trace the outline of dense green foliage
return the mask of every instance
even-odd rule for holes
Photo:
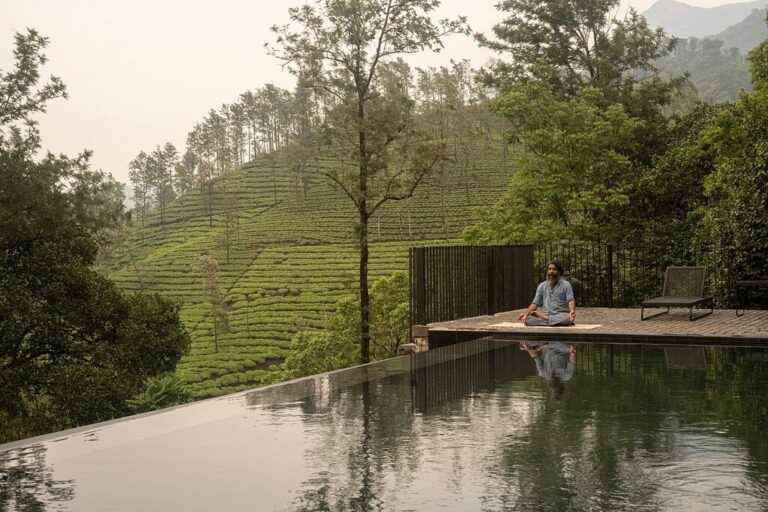
[[[266,377],[265,382],[277,382],[331,371],[352,366],[359,362],[358,345],[355,339],[340,335],[336,330],[330,329],[321,330],[306,330],[298,332],[291,341],[292,354],[282,363],[279,369],[271,373]]]
[[[498,8],[513,15],[494,29],[499,40],[494,43],[481,36],[480,42],[514,59],[512,64],[500,63],[485,73],[485,78],[502,90],[494,105],[494,110],[509,121],[512,139],[521,142],[524,151],[520,159],[520,168],[500,203],[481,211],[482,221],[464,235],[472,243],[506,243],[535,242],[566,238],[607,241],[623,240],[630,234],[626,229],[628,206],[637,198],[638,178],[666,148],[670,123],[665,112],[686,82],[683,77],[661,80],[655,63],[670,52],[674,45],[665,41],[663,30],[652,31],[643,18],[631,10],[625,19],[617,19],[613,13],[616,1],[550,3],[540,9],[535,2],[513,0],[500,4]],[[567,20],[567,31],[561,28],[561,19]]]
[[[292,352],[276,372],[268,377],[271,382],[307,376],[351,366],[357,362],[357,338],[359,331],[359,302],[353,294],[342,298],[335,304],[335,311],[322,330],[304,330],[297,333],[291,341]],[[396,272],[390,276],[375,281],[371,289],[370,315],[372,348],[371,355],[375,360],[395,356],[400,345],[408,340],[409,335],[408,300],[408,281],[406,272]]]
[[[764,250],[768,234],[768,193],[766,187],[768,124],[766,41],[751,51],[749,59],[755,93],[742,93],[736,103],[717,106],[698,104],[683,113],[668,117],[660,113],[668,110],[677,79],[645,91],[638,89],[616,101],[585,103],[596,91],[582,86],[575,96],[556,97],[552,92],[557,90],[540,79],[514,83],[496,100],[495,109],[509,120],[513,134],[525,148],[520,168],[499,203],[482,211],[480,223],[464,232],[467,241],[515,243],[563,239],[593,240],[650,246],[660,255],[659,261],[706,264],[709,269],[709,289],[722,306],[732,302],[734,279],[763,276],[768,272],[768,253]],[[579,54],[573,54],[567,62],[559,51],[550,62],[535,63],[555,69],[582,66]],[[709,60],[701,66],[716,66],[716,60],[724,58],[718,41],[702,41],[703,51]],[[516,27],[515,44],[532,44],[548,32]],[[687,42],[678,52],[697,51],[699,42]],[[645,56],[660,55],[659,49],[646,51]],[[730,61],[736,61],[739,54],[730,52]],[[738,78],[734,71],[728,79]]]
[[[743,276],[752,278],[768,275],[768,255],[765,250],[768,237],[768,82],[762,81],[761,74],[768,66],[766,49],[768,42],[764,42],[750,54],[752,68],[755,72],[755,92],[743,95],[735,104],[724,110],[715,119],[705,136],[716,152],[714,171],[703,180],[707,204],[698,209],[701,231],[696,234],[700,251],[713,260],[712,265],[716,287],[723,295],[730,296],[730,282]]]
[[[44,109],[45,101],[63,94],[63,87],[57,78],[35,91],[46,40],[32,31],[16,38],[16,70],[0,76],[0,88],[8,99],[0,105],[0,296],[0,442],[85,423],[108,419],[128,412],[126,401],[139,391],[145,378],[172,370],[188,347],[189,339],[180,321],[178,305],[157,295],[125,295],[113,283],[92,269],[98,250],[98,243],[112,227],[122,222],[122,192],[115,182],[100,172],[89,170],[87,153],[75,159],[50,154],[39,160],[33,158],[41,143],[31,115]]]
[[[763,90],[768,87],[768,39],[757,46],[749,52],[750,70],[751,71],[754,88],[758,90]],[[768,23],[768,13],[766,13],[766,23]]]
[[[371,313],[370,317],[372,350],[371,354],[374,359],[383,359],[395,356],[399,346],[409,340],[409,314],[408,275],[402,271],[398,271],[389,276],[380,278],[374,282],[371,288]],[[342,338],[354,340],[359,330],[359,304],[352,295],[339,300],[336,306],[336,315],[329,320],[328,326]]]
[[[470,244],[502,243],[531,243],[568,238],[591,240],[615,239],[623,229],[614,216],[615,208],[628,204],[631,161],[623,154],[633,142],[634,135],[641,122],[628,116],[618,104],[603,110],[598,106],[602,97],[598,90],[583,90],[579,97],[559,100],[545,83],[531,82],[514,88],[496,102],[497,112],[512,121],[513,131],[526,149],[520,158],[519,166],[506,193],[496,205],[483,211],[481,223],[467,230],[465,237]]]
[[[673,261],[685,261],[692,257],[689,244],[680,244],[681,240],[691,241],[697,230],[697,221],[693,212],[707,203],[704,194],[704,180],[714,169],[715,148],[703,135],[715,117],[724,107],[699,102],[693,109],[683,115],[675,116],[671,119],[672,125],[667,140],[667,150],[657,157],[653,166],[645,171],[636,184],[636,191],[633,195],[634,199],[623,212],[623,221],[631,233],[626,239],[636,244],[647,244],[668,250]]]
[[[126,402],[133,413],[140,413],[153,411],[176,405],[183,404],[192,401],[193,397],[185,388],[182,381],[174,373],[167,373],[152,377],[146,378],[143,391]]]
[[[606,102],[616,103],[636,88],[668,88],[651,75],[656,71],[655,61],[668,53],[673,46],[672,42],[665,43],[663,29],[652,30],[644,18],[631,8],[623,19],[615,15],[618,0],[598,0],[567,2],[539,2],[535,0],[504,0],[497,5],[498,9],[508,14],[507,19],[492,28],[497,39],[490,39],[482,34],[477,37],[479,43],[500,53],[503,57],[481,76],[489,84],[505,90],[515,83],[532,79],[547,82],[558,95],[574,96],[583,88],[594,88],[602,91]]]

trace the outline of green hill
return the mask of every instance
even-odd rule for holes
[[[766,17],[768,10],[764,9],[754,9],[745,19],[738,23],[727,28],[718,34],[707,36],[707,39],[715,39],[723,41],[723,48],[738,48],[741,53],[745,54],[763,41],[768,38],[768,24],[766,24]]]
[[[126,236],[113,257],[105,263],[111,277],[124,289],[158,292],[183,302],[182,317],[193,338],[192,351],[178,367],[178,374],[197,397],[209,397],[257,386],[269,365],[279,361],[289,353],[289,341],[296,331],[305,327],[322,327],[336,300],[355,289],[358,263],[353,227],[355,210],[348,198],[325,177],[308,172],[301,186],[279,154],[260,158],[216,180],[209,211],[207,196],[198,189],[172,202],[163,230],[157,214],[148,218],[144,227],[136,226]],[[489,139],[458,160],[471,163],[465,170],[458,164],[448,167],[443,178],[425,181],[410,201],[387,204],[372,218],[370,276],[372,280],[407,268],[408,247],[412,245],[456,243],[465,227],[473,222],[473,208],[492,204],[509,183],[512,157],[497,139]],[[225,291],[231,330],[219,338],[219,353],[214,353],[212,326],[202,294],[202,276],[193,270],[198,255],[206,251],[219,261],[219,284]],[[323,167],[337,165],[329,158],[312,164]]]

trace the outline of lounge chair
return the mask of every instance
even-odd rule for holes
[[[714,313],[713,298],[703,296],[706,267],[691,267],[671,266],[666,268],[663,292],[662,296],[643,301],[641,305],[641,320],[646,320],[661,315],[669,313],[670,307],[676,307],[689,308],[689,319],[692,321]],[[693,307],[709,303],[710,311],[693,317]],[[644,308],[660,308],[666,307],[667,311],[644,317]]]

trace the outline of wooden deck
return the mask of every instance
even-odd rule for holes
[[[491,316],[483,316],[429,324],[427,328],[430,348],[440,347],[491,335],[496,339],[606,343],[685,344],[718,344],[768,347],[768,311],[748,310],[744,316],[737,317],[734,310],[717,310],[711,315],[692,321],[688,320],[688,309],[673,309],[670,314],[640,321],[640,308],[578,308],[575,327],[527,327],[519,324],[518,317],[522,310],[501,313]]]

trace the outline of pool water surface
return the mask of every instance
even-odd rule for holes
[[[533,344],[480,340],[159,412],[0,446],[0,510],[138,511],[280,510],[285,511],[344,510],[650,510],[768,510],[768,350],[751,348],[608,345]]]

